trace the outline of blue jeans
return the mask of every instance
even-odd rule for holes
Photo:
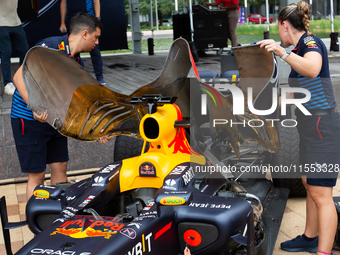
[[[0,26],[0,45],[1,65],[2,73],[3,77],[4,85],[12,81],[11,74],[11,64],[10,59],[12,55],[12,47],[16,52],[20,60],[20,65],[21,65],[28,50],[28,45],[25,31],[21,26],[11,27]]]
[[[96,77],[103,76],[102,70],[103,62],[102,64],[102,59],[100,51],[99,45],[96,45],[94,49],[90,51],[91,58],[94,71]]]

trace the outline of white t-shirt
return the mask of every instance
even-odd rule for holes
[[[0,0],[0,26],[7,26],[11,27],[18,26],[21,24],[21,21],[19,17],[18,18],[17,10],[18,0]]]

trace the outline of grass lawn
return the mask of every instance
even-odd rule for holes
[[[252,24],[250,25],[238,25],[237,30],[238,40],[240,44],[249,44],[255,41],[262,40],[264,31],[267,30],[267,25]],[[331,25],[330,20],[311,20],[310,23],[310,30],[314,33],[321,38],[329,38],[331,31]],[[165,50],[169,50],[173,40],[172,38],[168,38],[164,39],[154,39],[154,51]],[[269,37],[276,41],[280,41],[277,26],[276,24],[271,24],[269,31]],[[102,51],[102,54],[128,53],[132,52],[132,42],[128,41],[128,49],[124,50],[120,50]],[[334,31],[340,31],[340,19],[334,19]],[[148,52],[147,40],[142,40],[142,52]],[[150,30],[150,27],[142,27],[142,30]],[[87,55],[90,53],[82,53],[82,55]],[[165,28],[167,27],[160,27],[160,29]]]
[[[166,38],[162,39],[155,39],[154,42],[154,51],[166,50],[170,50],[169,49],[173,41],[173,39],[171,38]],[[117,50],[101,51],[102,54],[108,54],[127,53],[131,53],[132,51],[132,41],[128,41],[128,48],[130,49]],[[142,52],[148,52],[147,39],[146,40],[142,40]],[[89,53],[81,53],[82,56],[87,55],[89,55]]]

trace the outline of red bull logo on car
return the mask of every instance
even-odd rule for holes
[[[139,170],[139,175],[142,177],[156,177],[156,173],[155,166],[152,164],[148,162],[144,162],[146,163],[141,164]]]
[[[117,233],[125,224],[121,224],[114,222],[110,221],[98,220],[91,220],[87,221],[90,222],[89,226],[84,229],[83,228],[85,220],[75,220],[73,221],[67,221],[60,226],[61,227],[56,229],[51,235],[60,234],[68,236],[72,238],[76,238],[99,237],[103,237],[109,239],[112,235]],[[72,228],[66,228],[70,226]]]

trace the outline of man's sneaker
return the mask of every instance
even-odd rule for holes
[[[291,240],[287,241],[281,243],[281,249],[286,251],[293,252],[303,252],[303,251],[312,253],[316,253],[318,248],[318,237],[316,237],[308,241],[301,235]]]
[[[16,88],[14,84],[11,82],[10,82],[6,84],[4,88],[4,90],[5,94],[10,95],[12,96],[14,93]]]
[[[102,86],[106,85],[106,83],[104,79],[103,80],[103,76],[99,76],[98,75],[97,80]]]

